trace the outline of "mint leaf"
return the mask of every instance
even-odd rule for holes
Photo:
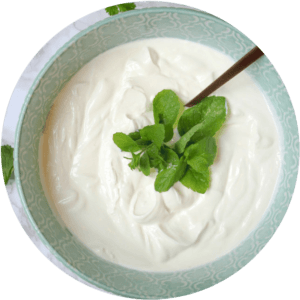
[[[115,15],[119,13],[119,10],[117,6],[112,6],[105,8],[105,11],[111,16]]]
[[[159,157],[160,153],[159,155],[159,151],[158,147],[154,144],[153,144],[149,146],[147,150],[147,154],[148,154],[150,158],[155,158]]]
[[[193,144],[186,149],[184,153],[185,157],[187,158],[187,162],[192,168],[198,172],[202,172],[206,170],[208,166],[212,165],[216,155],[217,149],[215,138],[211,137],[207,137],[194,144]]]
[[[121,4],[117,5],[121,13],[122,12],[128,11],[130,10],[134,10],[136,7],[137,6],[133,3],[123,3],[125,4]]]
[[[150,167],[158,169],[159,172],[167,167],[167,164],[161,156],[162,155],[158,152],[156,153],[153,148],[147,151],[148,156],[149,154],[150,160]]]
[[[150,159],[150,167],[152,168],[156,168],[158,171],[159,172],[167,168],[167,164],[159,157],[152,159]]]
[[[160,153],[155,145],[155,149],[153,146],[147,150],[148,155],[149,153],[150,161],[150,166],[154,168],[158,169],[159,172],[167,168],[171,165],[178,165],[179,161],[179,158],[176,152],[166,146],[165,146],[161,149]]]
[[[180,182],[188,188],[189,188],[196,192],[204,194],[208,188],[209,186],[210,178],[209,174],[209,170],[208,168],[204,171],[200,173],[196,171],[190,167],[189,166],[185,174],[181,179]]]
[[[178,131],[181,136],[183,136],[198,124],[202,124],[197,132],[190,138],[192,142],[196,142],[202,138],[206,136],[213,136],[221,127],[224,122],[226,117],[225,98],[221,97],[212,96],[204,99],[198,104],[184,111],[178,122]]]
[[[140,130],[140,133],[143,140],[147,141],[151,141],[159,148],[160,148],[164,140],[165,134],[165,129],[163,125],[161,124],[154,124],[156,125],[151,125],[147,126]]]
[[[202,124],[198,124],[193,127],[178,140],[175,144],[175,149],[177,153],[183,153],[188,142],[189,142],[196,132],[197,132],[202,128]]]
[[[166,164],[164,160],[161,156],[161,152],[160,154],[159,149],[156,144],[152,143],[147,149],[147,154],[149,157],[150,163],[150,167],[158,169],[159,171],[165,169],[167,166],[167,162]]]
[[[133,170],[138,167],[138,166],[140,162],[140,154],[141,153],[137,154],[132,153],[132,159],[131,159],[132,161],[128,164],[131,169],[132,170]]]
[[[162,154],[162,156],[165,162],[173,165],[177,165],[179,162],[179,158],[176,152],[171,149],[167,147],[163,147],[161,152]]]
[[[173,126],[177,118],[180,108],[180,104],[179,99],[175,92],[171,90],[163,90],[157,94],[153,101],[153,112],[154,116],[155,124],[164,124],[165,128],[165,132],[166,132],[164,141],[166,142],[171,140],[173,136]]]
[[[150,160],[148,155],[147,152],[143,154],[140,159],[140,169],[143,173],[144,175],[149,176],[150,174]]]
[[[159,172],[156,178],[155,183],[155,190],[159,192],[165,192],[169,190],[173,185],[183,177],[186,169],[187,164],[186,163],[184,159],[184,157],[182,157],[178,163],[177,165],[173,165],[170,167]]]
[[[128,152],[135,152],[142,149],[141,148],[130,136],[120,132],[113,134],[113,140],[116,145],[123,151]]]
[[[5,185],[9,182],[8,181],[12,174],[14,168],[13,163],[13,151],[14,149],[9,145],[4,145],[2,146],[1,147],[1,157],[2,169]]]
[[[212,136],[220,129],[226,118],[225,97],[220,97],[213,96],[203,99],[199,104],[184,111],[178,122],[178,133],[182,136],[180,140],[175,143],[175,148],[178,153],[183,153],[184,150],[188,143],[194,143],[200,140],[204,137],[208,136]]]
[[[144,140],[142,139],[138,139],[140,140],[136,140],[136,143],[143,148],[144,147],[151,145],[153,143],[150,141]]]
[[[141,136],[139,131],[134,131],[136,132],[129,133],[128,136],[130,137],[135,141],[141,139]]]
[[[147,146],[151,144],[152,143],[151,141],[143,140],[141,137],[140,131],[136,131],[136,132],[129,133],[128,136],[132,138],[137,144],[143,147],[143,146]]]
[[[125,4],[120,4],[113,6],[112,6],[105,8],[106,12],[111,16],[118,14],[120,12],[124,12],[135,9],[136,7],[137,6],[133,3],[123,3]]]

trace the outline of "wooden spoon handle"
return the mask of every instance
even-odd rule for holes
[[[214,81],[205,89],[193,99],[184,106],[189,107],[196,105],[197,104],[203,99],[208,96],[213,92],[223,85],[246,68],[254,62],[264,54],[260,49],[256,46],[239,60],[231,67],[224,73]]]

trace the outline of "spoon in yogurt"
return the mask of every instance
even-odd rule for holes
[[[250,51],[246,54],[231,67],[220,76],[214,81],[206,88],[194,98],[184,106],[189,107],[191,107],[197,104],[203,99],[207,97],[216,90],[238,74],[249,66],[253,63],[259,58],[265,54],[256,46]]]

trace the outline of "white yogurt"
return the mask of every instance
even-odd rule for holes
[[[112,137],[115,132],[128,133],[154,123],[151,104],[155,95],[163,89],[173,89],[185,104],[233,64],[231,59],[212,49],[192,42],[174,39],[165,38],[139,41],[117,47],[98,56],[80,70],[61,91],[55,102],[47,121],[40,149],[41,174],[48,199],[69,229],[88,247],[103,258],[133,268],[154,271],[168,271],[190,268],[214,260],[237,246],[257,225],[269,204],[274,191],[280,167],[280,156],[278,132],[263,95],[248,75],[244,71],[213,94],[226,97],[229,109],[227,121],[217,137],[218,151],[217,157],[211,169],[211,186],[204,195],[196,193],[177,182],[168,192],[159,193],[154,190],[155,172],[147,177],[137,170],[131,171],[125,156],[113,142]]]

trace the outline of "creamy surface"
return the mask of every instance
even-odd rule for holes
[[[40,161],[43,184],[49,201],[69,229],[88,247],[103,258],[133,268],[154,271],[167,271],[190,268],[214,260],[237,246],[258,224],[270,202],[276,185],[280,164],[279,138],[276,127],[263,95],[248,75],[244,71],[213,94],[226,97],[228,106],[227,121],[217,136],[218,154],[211,168],[211,186],[204,195],[196,193],[177,182],[168,192],[159,193],[154,190],[155,170],[147,177],[137,170],[131,171],[125,156],[113,142],[112,137],[115,132],[128,133],[154,123],[151,105],[155,94],[164,89],[173,89],[185,103],[189,101],[217,77],[233,64],[232,60],[217,51],[195,43],[175,39],[164,38],[139,41],[117,47],[98,56],[80,70],[61,91],[50,112],[40,146]]]

